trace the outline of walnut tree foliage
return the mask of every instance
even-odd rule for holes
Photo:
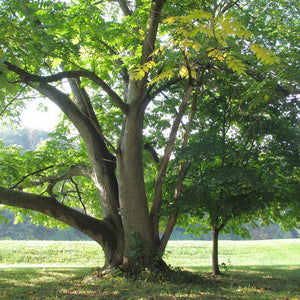
[[[264,110],[280,100],[284,104],[293,99],[297,100],[299,71],[298,64],[298,25],[295,19],[299,13],[297,1],[254,1],[246,2],[229,0],[219,1],[124,1],[30,1],[2,0],[0,6],[0,117],[16,121],[26,102],[37,96],[56,104],[64,115],[52,136],[34,151],[24,153],[18,149],[1,147],[0,203],[32,216],[34,222],[41,222],[50,226],[63,223],[72,226],[91,237],[101,245],[105,253],[107,267],[121,266],[135,270],[159,262],[180,213],[181,207],[165,210],[169,203],[178,203],[182,198],[184,187],[193,177],[195,162],[190,166],[179,160],[181,153],[188,152],[198,140],[204,142],[192,153],[211,148],[210,158],[215,151],[234,152],[234,145],[223,145],[213,121],[215,117],[220,121],[223,102],[230,101],[230,109],[242,110],[246,124],[239,128],[240,121],[230,119],[230,129],[248,133],[257,126],[256,118],[268,113]],[[240,171],[245,178],[252,177],[251,172],[260,171],[258,166],[246,174],[240,163]],[[218,137],[219,147],[213,147],[211,139]],[[212,172],[217,165],[212,162],[205,167]],[[212,179],[208,176],[202,188]],[[238,146],[249,147],[246,141]],[[275,105],[280,117],[281,107]],[[203,120],[206,109],[208,118]],[[230,167],[222,172],[231,172]]]

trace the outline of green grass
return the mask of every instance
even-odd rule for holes
[[[291,240],[288,239],[284,240],[240,241],[219,241],[219,265],[224,264],[228,267],[233,266],[245,266],[258,265],[262,266],[267,265],[300,265],[300,240]],[[166,254],[166,260],[173,265],[180,266],[189,270],[197,270],[198,266],[211,266],[211,259],[212,243],[208,241],[182,241],[180,242],[170,242]]]
[[[124,277],[117,274],[108,275],[104,278],[96,278],[92,275],[103,262],[103,256],[97,244],[93,242],[40,242],[0,241],[0,299],[201,299],[300,299],[300,240],[272,240],[268,241],[220,241],[220,262],[223,275],[218,277],[210,276],[211,252],[211,242],[199,241],[170,242],[165,259],[169,264],[194,272],[184,273],[178,272],[172,280],[151,280],[149,274],[144,273],[136,280]]]
[[[96,242],[87,242],[67,241],[63,242],[45,241],[0,241],[0,267],[11,265],[21,266],[24,265],[38,265],[47,266],[45,265],[54,266],[78,266],[93,267],[102,266],[104,261],[104,257],[100,247]]]

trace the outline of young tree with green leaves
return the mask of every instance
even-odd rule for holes
[[[243,225],[262,219],[264,224],[276,222],[287,228],[294,228],[298,226],[300,220],[299,209],[299,181],[298,177],[300,161],[299,152],[300,137],[298,128],[300,103],[298,96],[285,99],[285,94],[279,91],[267,89],[265,91],[272,100],[271,102],[264,100],[255,102],[249,101],[248,88],[235,75],[225,78],[221,75],[212,78],[216,83],[217,88],[213,91],[204,91],[197,112],[193,129],[194,133],[191,137],[189,145],[178,155],[179,162],[188,168],[182,194],[173,205],[177,206],[179,210],[188,214],[188,218],[182,220],[183,227],[189,225],[189,230],[198,234],[212,230],[213,240],[212,267],[214,276],[220,274],[218,259],[218,239],[220,232],[246,235],[247,231]]]
[[[17,117],[23,106],[24,95],[30,96],[35,92],[58,106],[65,115],[65,120],[58,126],[56,134],[36,151],[24,154],[7,150],[12,166],[5,162],[6,174],[1,173],[0,204],[37,212],[33,218],[51,224],[46,215],[73,227],[88,235],[102,246],[106,259],[106,267],[122,266],[126,270],[137,270],[159,262],[164,265],[160,259],[178,217],[178,210],[173,210],[160,237],[159,230],[162,203],[167,202],[164,185],[170,181],[169,163],[176,150],[187,145],[197,108],[196,102],[202,90],[214,90],[213,74],[221,69],[229,73],[236,72],[241,80],[260,85],[280,69],[281,81],[273,77],[274,87],[293,93],[294,80],[286,80],[285,57],[295,52],[293,46],[288,49],[260,30],[265,24],[257,23],[265,18],[250,4],[244,5],[236,1],[190,1],[170,2],[164,0],[142,1],[30,1],[2,0],[1,5],[0,33],[1,116]],[[186,169],[181,165],[177,171],[175,190],[171,198],[180,196]],[[281,5],[268,6],[268,13],[282,14]],[[71,135],[70,123],[76,128],[78,136]],[[286,70],[291,73],[294,64]]]

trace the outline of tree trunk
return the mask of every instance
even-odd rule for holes
[[[218,241],[220,229],[215,226],[213,226],[212,235],[213,233],[213,244],[212,261],[212,274],[215,276],[220,274],[218,258]]]
[[[6,67],[11,71],[19,75],[22,81],[55,103],[65,114],[75,126],[83,139],[87,150],[92,170],[91,177],[98,191],[103,220],[99,220],[89,217],[82,213],[67,207],[52,197],[30,196],[26,193],[10,194],[16,192],[5,189],[3,196],[0,189],[0,203],[26,208],[39,211],[70,225],[88,235],[99,243],[105,252],[106,266],[116,266],[123,265],[124,269],[137,270],[151,265],[159,245],[158,239],[154,238],[153,229],[149,213],[144,182],[142,153],[143,147],[143,125],[147,93],[148,95],[147,76],[138,81],[132,80],[128,82],[130,75],[126,73],[126,79],[124,85],[124,102],[110,86],[93,72],[86,70],[71,71],[61,72],[53,76],[35,76],[6,61]],[[88,78],[105,91],[115,105],[121,108],[123,121],[122,130],[117,151],[112,154],[102,133],[90,100],[84,89],[80,87],[80,77]],[[155,42],[161,13],[165,0],[152,1],[146,28],[146,32],[140,59],[141,66],[150,60],[150,56],[155,48]],[[75,98],[75,102],[66,94],[50,84],[65,78],[69,79]],[[122,4],[124,10],[125,0]],[[126,14],[130,12],[125,9]]]
[[[124,119],[122,131],[123,133],[119,145],[117,156],[117,164],[119,191],[120,211],[124,231],[125,245],[123,264],[124,268],[132,269],[140,266],[142,268],[151,264],[154,256],[154,246],[153,235],[148,208],[144,182],[142,154],[143,144],[142,136],[143,124],[143,114],[136,102],[130,107],[128,113]]]

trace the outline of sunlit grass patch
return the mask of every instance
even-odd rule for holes
[[[100,247],[96,242],[90,241],[82,241],[78,242],[62,241],[58,242],[48,241],[0,241],[0,265],[24,264],[27,265],[31,264],[40,265],[55,265],[59,266],[65,264],[69,266],[89,266],[93,267],[102,265],[104,261],[104,256]]]
[[[171,242],[167,249],[166,261],[173,266],[192,271],[188,272],[177,271],[172,278],[163,278],[159,279],[148,271],[135,278],[126,277],[119,273],[109,274],[103,278],[95,277],[96,272],[103,262],[103,256],[97,244],[93,242],[0,242],[0,299],[129,299],[257,299],[300,300],[299,284],[300,280],[300,263],[299,258],[300,240],[280,241],[247,241],[243,242],[221,241],[220,252],[220,263],[225,262],[221,267],[222,276],[217,277],[211,276],[211,242],[199,241]],[[264,260],[264,264],[255,264],[258,259]]]

